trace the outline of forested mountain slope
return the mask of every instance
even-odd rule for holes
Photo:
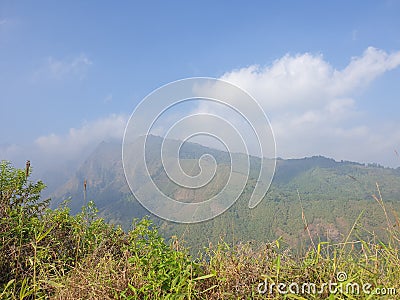
[[[298,159],[277,159],[275,175],[271,187],[262,202],[254,209],[248,209],[248,200],[254,186],[260,163],[260,158],[250,157],[250,175],[245,189],[237,202],[225,213],[213,220],[197,224],[184,225],[164,221],[150,214],[132,195],[125,179],[122,165],[120,144],[102,142],[87,159],[72,178],[66,184],[59,188],[53,197],[53,205],[57,206],[65,199],[70,198],[69,205],[74,213],[78,211],[84,203],[83,182],[87,180],[87,200],[94,200],[102,216],[109,221],[129,228],[133,218],[140,218],[146,215],[150,215],[167,238],[173,235],[182,236],[191,248],[197,250],[211,242],[216,242],[222,235],[226,241],[258,240],[263,241],[282,237],[284,241],[294,247],[305,247],[310,233],[315,240],[326,240],[339,241],[344,237],[361,213],[360,221],[366,230],[383,233],[381,225],[385,217],[373,195],[378,195],[377,182],[384,201],[392,209],[400,214],[400,169],[384,168],[374,164],[366,165],[353,162],[340,162],[320,156]],[[211,154],[218,163],[218,174],[207,187],[198,191],[173,187],[169,183],[165,173],[156,158],[157,151],[161,144],[161,138],[152,136],[149,140],[154,157],[148,158],[151,166],[149,171],[162,191],[180,201],[198,201],[216,194],[224,184],[229,173],[229,153],[186,142],[179,153],[184,164],[196,165],[198,158],[205,153]],[[138,170],[136,176],[143,176]],[[307,222],[306,228],[304,216]]]

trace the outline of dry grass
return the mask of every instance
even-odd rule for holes
[[[43,211],[42,203],[33,202],[33,206],[28,206],[32,199],[37,200],[43,185],[27,183],[25,169],[16,172],[7,165],[2,165],[0,183],[2,187],[0,241],[0,299],[227,299],[367,299],[377,299],[377,295],[356,294],[345,291],[332,293],[326,288],[320,293],[288,293],[284,295],[276,288],[280,285],[312,283],[319,287],[329,282],[339,284],[338,273],[345,272],[348,278],[341,283],[371,284],[370,291],[400,292],[400,222],[396,212],[387,209],[380,193],[379,184],[374,198],[386,218],[387,243],[383,243],[374,233],[369,232],[369,241],[357,238],[359,230],[363,230],[357,219],[342,243],[331,244],[326,242],[314,244],[310,240],[310,249],[301,257],[295,257],[292,251],[280,239],[271,243],[243,242],[232,246],[222,241],[216,245],[210,245],[197,259],[193,259],[176,238],[167,244],[148,219],[134,222],[131,230],[127,233],[106,223],[97,217],[93,203],[89,202],[78,216],[71,216],[66,208]],[[381,296],[380,299],[399,299],[398,294]],[[265,293],[259,293],[259,287],[264,288],[264,283],[270,285]],[[307,229],[306,217],[303,211],[303,220]]]

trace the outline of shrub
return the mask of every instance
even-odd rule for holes
[[[135,220],[131,230],[127,233],[97,217],[97,210],[93,202],[89,202],[78,215],[72,216],[66,205],[53,210],[48,209],[48,200],[40,200],[40,194],[45,186],[41,181],[33,182],[29,180],[29,169],[19,170],[12,167],[10,163],[2,161],[0,168],[0,299],[157,299],[162,298],[181,299],[363,299],[368,295],[343,292],[331,293],[327,290],[317,294],[279,294],[276,288],[263,294],[259,294],[259,287],[267,282],[275,285],[295,283],[314,283],[318,287],[329,282],[339,283],[338,273],[346,271],[346,277],[342,283],[370,283],[372,294],[368,298],[377,297],[373,292],[380,288],[396,293],[385,295],[392,299],[400,290],[400,223],[395,213],[390,216],[379,192],[374,198],[383,210],[387,221],[388,243],[382,243],[374,233],[369,233],[371,238],[367,241],[356,238],[363,228],[356,222],[342,243],[331,244],[326,241],[313,246],[302,258],[294,257],[293,252],[279,241],[261,244],[245,242],[230,246],[222,240],[217,246],[209,245],[195,262],[175,238],[167,244],[149,219]]]

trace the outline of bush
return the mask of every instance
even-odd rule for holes
[[[172,295],[179,298],[190,297],[193,285],[192,280],[196,266],[189,258],[186,251],[178,251],[166,243],[148,218],[134,222],[132,230],[128,233],[123,232],[121,228],[105,223],[103,219],[97,217],[97,211],[93,202],[89,202],[78,215],[72,216],[66,205],[54,210],[48,208],[49,200],[40,201],[40,194],[45,186],[40,180],[36,183],[29,181],[29,172],[13,168],[10,163],[2,161],[0,165],[1,216],[0,221],[0,284],[3,288],[0,294],[0,298],[44,298],[77,299],[96,298],[100,299],[111,298],[133,299],[140,298],[147,299]]]
[[[149,219],[135,220],[132,229],[127,233],[97,217],[97,211],[93,202],[89,202],[78,215],[72,216],[66,205],[52,211],[48,207],[49,200],[40,200],[40,193],[45,186],[42,182],[29,181],[29,168],[22,170],[14,169],[8,161],[0,163],[0,299],[149,299],[169,298],[174,299],[279,299],[285,298],[300,299],[362,299],[368,296],[361,293],[356,295],[345,292],[331,293],[327,290],[319,294],[279,294],[276,288],[263,294],[259,294],[259,287],[265,288],[264,283],[282,284],[299,283],[314,283],[318,286],[328,282],[338,283],[338,272],[345,272],[348,278],[341,283],[371,283],[371,291],[382,288],[396,293],[400,292],[400,242],[399,221],[396,216],[389,216],[380,194],[373,197],[385,212],[389,242],[385,244],[372,233],[369,241],[354,239],[361,229],[356,222],[350,232],[342,243],[334,244],[323,242],[314,246],[301,258],[294,257],[290,249],[282,246],[280,240],[271,243],[261,244],[246,242],[228,246],[223,240],[216,246],[210,245],[195,262],[175,238],[167,244]],[[386,294],[393,299],[396,294]],[[371,293],[370,298],[377,296]]]

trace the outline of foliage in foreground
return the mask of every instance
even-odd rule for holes
[[[378,293],[387,295],[382,298],[395,299],[394,292],[400,293],[399,219],[387,212],[379,193],[375,199],[387,216],[388,243],[382,243],[372,232],[368,241],[356,239],[363,230],[356,222],[343,243],[336,244],[322,243],[312,246],[304,256],[298,258],[279,240],[272,243],[243,243],[228,245],[222,241],[216,245],[211,245],[194,260],[176,238],[166,243],[148,219],[133,222],[132,229],[126,233],[119,228],[106,223],[96,215],[96,210],[92,202],[83,208],[80,214],[72,216],[67,207],[63,206],[55,210],[48,209],[48,201],[40,200],[40,193],[44,186],[42,182],[30,182],[28,171],[15,169],[8,162],[1,162],[0,170],[0,299],[149,299],[165,298],[178,299],[345,299],[375,299]],[[303,283],[315,284],[306,288],[302,290]],[[364,293],[362,289],[367,284],[369,294]],[[323,286],[329,283],[333,286]]]

